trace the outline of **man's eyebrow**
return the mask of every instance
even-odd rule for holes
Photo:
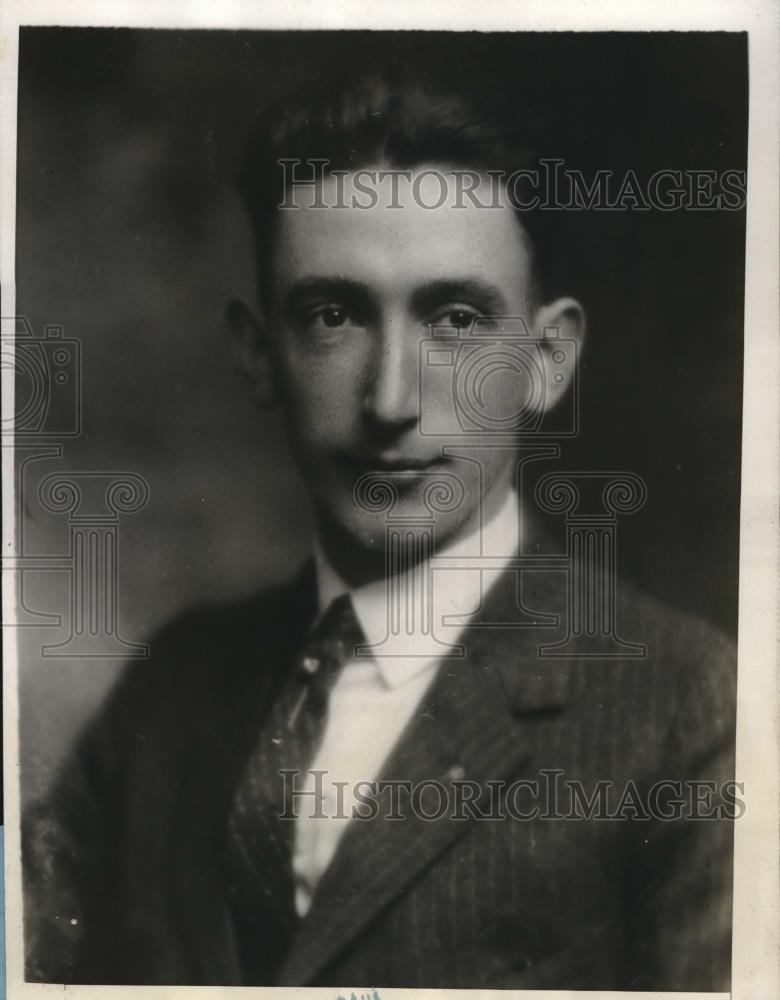
[[[312,276],[302,278],[293,283],[285,296],[284,305],[288,311],[293,308],[302,300],[310,298],[322,298],[364,303],[371,299],[371,292],[369,286],[362,282],[338,276]]]
[[[415,291],[412,298],[413,305],[418,312],[423,313],[449,302],[462,302],[477,307],[487,315],[503,315],[507,310],[507,300],[499,287],[477,278],[468,277],[457,279],[441,279],[428,282]]]

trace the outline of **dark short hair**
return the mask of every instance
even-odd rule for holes
[[[531,113],[515,110],[508,118],[463,93],[421,79],[405,72],[392,70],[372,73],[307,89],[265,110],[258,118],[248,140],[236,184],[250,216],[257,247],[262,287],[265,261],[271,252],[278,207],[284,193],[281,160],[299,160],[304,165],[313,158],[329,161],[326,170],[354,170],[381,162],[392,168],[407,169],[431,162],[480,172],[499,171],[507,177],[520,170],[538,170],[542,131]],[[530,238],[535,287],[542,296],[550,290],[556,212],[524,208],[514,205],[520,222]]]

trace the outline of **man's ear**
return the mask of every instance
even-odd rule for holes
[[[543,353],[543,361],[547,379],[545,399],[545,411],[551,410],[565,394],[577,375],[580,355],[584,344],[586,325],[584,309],[578,301],[569,297],[562,297],[539,307],[535,315],[533,334]]]
[[[226,311],[226,320],[231,336],[233,356],[236,367],[250,382],[254,399],[262,408],[270,408],[277,403],[277,393],[267,327],[262,316],[255,313],[245,301],[236,299],[229,302]]]

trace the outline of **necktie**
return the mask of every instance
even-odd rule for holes
[[[248,979],[269,981],[269,972],[280,964],[298,921],[294,903],[294,883],[292,865],[294,830],[293,787],[302,788],[305,771],[310,767],[324,735],[329,695],[344,664],[354,655],[354,646],[366,641],[355,615],[350,596],[346,593],[332,602],[297,656],[291,675],[280,691],[238,785],[228,823],[227,853],[227,880],[242,962]],[[312,804],[304,799],[303,809],[310,809]],[[289,772],[302,772],[296,777]]]

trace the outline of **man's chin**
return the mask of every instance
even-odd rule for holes
[[[421,549],[424,555],[431,555],[434,547],[440,547],[458,535],[463,528],[462,518],[443,515],[433,515],[423,504],[410,502],[397,504],[391,512],[380,512],[352,511],[346,515],[342,513],[336,520],[338,525],[336,532],[343,542],[367,553],[385,554],[390,547],[404,551],[410,548]],[[334,521],[330,516],[331,535]]]

